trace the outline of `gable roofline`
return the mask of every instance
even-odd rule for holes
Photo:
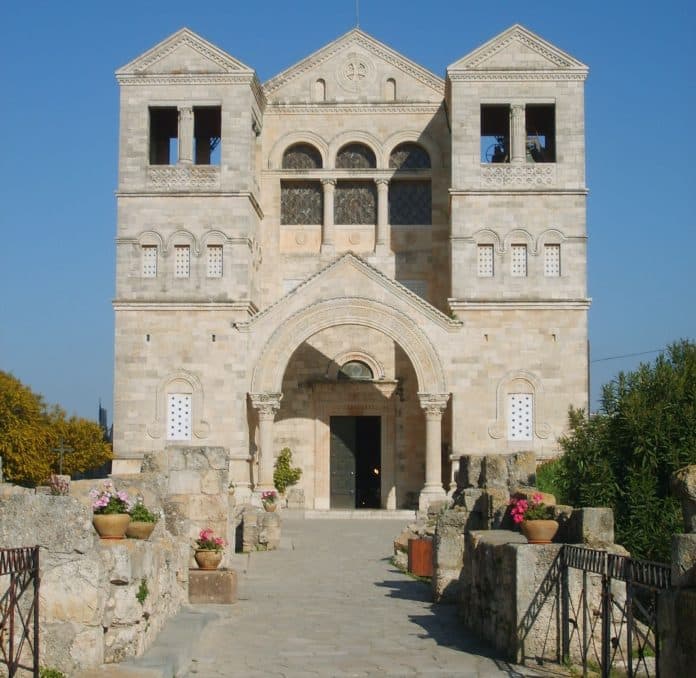
[[[341,50],[346,44],[355,44],[361,46],[373,55],[386,61],[429,87],[439,94],[444,96],[445,83],[443,79],[358,28],[354,28],[311,54],[285,69],[264,83],[263,89],[267,96],[287,83],[302,75],[312,68],[328,60]]]
[[[329,272],[344,263],[350,264],[370,278],[413,306],[426,315],[438,325],[448,330],[456,329],[462,326],[462,321],[453,319],[443,313],[421,297],[397,281],[389,277],[354,252],[348,251],[338,257],[261,311],[244,323],[237,323],[238,329],[244,327],[249,328],[261,319],[265,317],[289,298],[299,293],[317,279],[324,276]]]
[[[503,68],[499,67],[487,68],[484,62],[502,50],[513,41],[520,42],[549,61],[549,68],[540,70],[567,71],[586,75],[589,70],[588,66],[576,59],[568,53],[560,49],[523,26],[517,23],[450,65],[447,69],[448,76],[463,71],[514,71],[514,68]],[[530,71],[526,68],[521,70]]]
[[[123,76],[144,75],[144,71],[171,53],[179,46],[183,44],[188,46],[219,66],[227,73],[255,75],[254,70],[203,38],[188,28],[183,27],[142,54],[115,71],[117,79]]]

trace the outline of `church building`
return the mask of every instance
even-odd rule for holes
[[[533,451],[541,459],[559,454],[557,438],[566,431],[569,406],[588,407],[584,90],[588,67],[518,24],[448,66],[443,79],[356,28],[261,84],[252,68],[184,28],[118,70],[120,118],[115,315],[114,473],[139,472],[143,456],[171,445],[223,448],[229,457],[231,490],[238,499],[272,488],[275,458],[286,447],[303,473],[297,487],[307,509],[425,507],[451,489],[460,455]]]

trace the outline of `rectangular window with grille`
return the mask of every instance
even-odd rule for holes
[[[507,395],[508,435],[508,440],[513,441],[531,441],[533,438],[533,395],[530,393],[516,393]]]
[[[190,274],[190,246],[175,246],[175,278],[188,278]]]
[[[545,277],[560,277],[560,244],[548,244],[544,246],[544,273]]]
[[[168,394],[167,405],[167,440],[191,440],[192,418],[192,396],[189,394]]]
[[[221,278],[223,275],[223,247],[220,245],[207,245],[207,278]]]
[[[493,277],[494,273],[494,245],[483,244],[477,246],[477,271],[479,277]]]
[[[513,244],[511,247],[511,275],[514,277],[527,277],[527,247],[523,244]]]
[[[147,245],[141,247],[141,256],[142,270],[141,268],[142,277],[147,278],[156,278],[157,274],[157,246],[151,245]]]

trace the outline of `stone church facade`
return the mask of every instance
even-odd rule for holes
[[[570,405],[587,407],[586,201],[583,97],[587,66],[517,24],[448,67],[444,80],[356,28],[263,84],[248,66],[184,28],[116,72],[121,91],[115,317],[114,473],[138,472],[143,455],[173,445],[224,447],[230,457],[230,486],[239,500],[272,487],[275,456],[287,446],[303,472],[300,484],[306,508],[423,507],[449,490],[460,455],[534,450],[540,458],[556,455]]]

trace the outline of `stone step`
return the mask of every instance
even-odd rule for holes
[[[185,606],[166,623],[153,645],[142,656],[124,661],[118,664],[106,664],[94,669],[87,670],[78,674],[73,678],[173,678],[184,674],[191,662],[194,646],[198,641],[203,630],[209,623],[220,618],[220,613],[216,612],[214,606],[209,605],[204,607]]]
[[[303,513],[305,519],[327,519],[331,520],[342,519],[369,520],[398,520],[402,522],[412,521],[416,519],[416,511],[410,510],[357,509],[331,509],[329,510],[305,510]]]

